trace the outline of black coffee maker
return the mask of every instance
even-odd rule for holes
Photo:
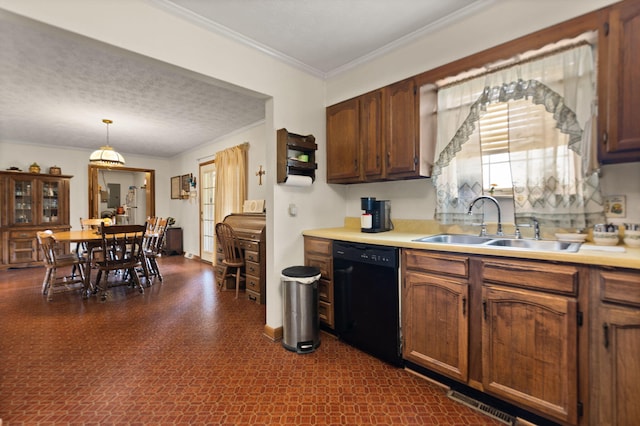
[[[374,233],[388,231],[392,229],[390,217],[390,200],[382,200],[378,201],[375,197],[361,197],[361,209],[364,211],[361,216],[361,232]]]

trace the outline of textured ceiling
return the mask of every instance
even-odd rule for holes
[[[225,88],[212,79],[61,30],[0,11],[0,105],[0,136],[1,140],[82,148],[95,149],[106,142],[106,127],[101,120],[105,118],[114,120],[109,130],[110,144],[119,152],[169,157],[264,119],[264,97]]]
[[[50,26],[0,10],[0,140],[53,146],[95,149],[106,142],[105,118],[114,120],[109,130],[110,144],[123,154],[140,154],[168,157],[209,142],[264,119],[265,96]],[[486,4],[493,0],[221,0],[153,0],[151,4],[258,49],[313,74],[321,76],[332,75],[408,41],[413,37]]]

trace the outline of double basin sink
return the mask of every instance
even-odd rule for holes
[[[454,245],[469,245],[507,249],[544,251],[551,252],[577,252],[580,248],[581,243],[563,242],[559,241],[520,239],[501,237],[478,236],[474,235],[454,234],[440,234],[412,240],[416,242],[435,243]]]

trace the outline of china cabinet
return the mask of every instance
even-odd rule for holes
[[[69,212],[69,182],[72,176],[16,172],[0,172],[0,194],[2,206],[0,210],[0,268],[33,266],[42,260],[37,244],[36,233],[43,230],[61,231],[70,229]]]

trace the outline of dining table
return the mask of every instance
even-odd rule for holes
[[[86,229],[82,230],[74,230],[55,232],[53,233],[53,237],[57,242],[64,243],[77,243],[76,252],[80,256],[81,247],[84,245],[89,252],[87,263],[85,270],[85,290],[88,292],[96,289],[96,285],[92,284],[91,279],[92,262],[91,249],[101,245],[102,237],[101,231],[98,229]],[[147,238],[156,235],[154,232],[145,232],[145,238]]]

